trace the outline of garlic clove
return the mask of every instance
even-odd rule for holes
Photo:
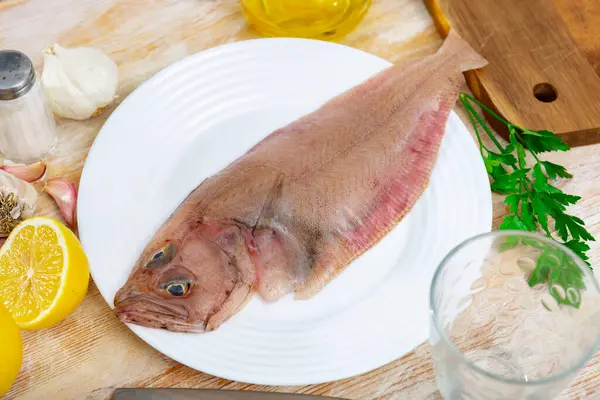
[[[44,50],[44,66],[41,80],[45,95],[54,113],[59,116],[77,120],[83,120],[99,114],[115,100],[118,85],[119,73],[116,63],[102,51],[91,47],[64,48],[56,44]]]
[[[0,168],[1,169],[27,182],[33,182],[43,177],[46,171],[46,165],[42,160],[33,164],[25,165],[5,165]]]
[[[21,216],[22,208],[22,207],[18,205],[14,207],[13,208],[9,213],[11,218],[15,220],[19,218]]]
[[[46,192],[53,197],[59,208],[61,215],[65,221],[70,227],[74,228],[76,223],[76,213],[77,191],[76,186],[70,181],[64,178],[52,178],[47,180],[44,190]]]

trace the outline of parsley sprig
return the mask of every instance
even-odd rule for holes
[[[549,238],[562,242],[589,265],[587,252],[591,249],[586,242],[596,240],[584,227],[584,221],[577,217],[566,213],[567,207],[578,202],[580,197],[564,193],[548,181],[558,177],[569,178],[573,177],[563,166],[539,159],[539,154],[552,151],[568,151],[570,147],[550,131],[544,130],[537,131],[525,129],[508,121],[468,94],[462,92],[458,98],[464,106],[475,131],[480,152],[483,158],[486,170],[492,179],[491,188],[495,192],[507,195],[504,201],[508,208],[509,212],[500,225],[501,230],[537,231],[539,225]],[[555,252],[549,248],[544,249],[528,282],[530,286],[542,283],[548,283],[550,292],[559,304],[568,304],[579,307],[579,297],[560,294],[583,288],[583,276],[575,263],[567,262]],[[499,142],[474,106],[478,106],[507,127],[509,132],[509,142],[505,147]],[[491,140],[496,149],[490,149],[483,142],[480,127]],[[534,158],[533,166],[527,164],[525,146]],[[552,218],[558,239],[552,235],[550,228]]]

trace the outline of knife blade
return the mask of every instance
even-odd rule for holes
[[[117,388],[114,393],[113,400],[328,400],[344,400],[339,398],[287,393],[261,392],[230,390],[199,389],[186,388]]]

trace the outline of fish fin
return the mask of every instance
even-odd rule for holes
[[[275,179],[272,188],[269,192],[265,201],[263,204],[261,211],[252,229],[253,235],[258,227],[268,225],[271,219],[274,215],[274,205],[277,199],[281,197],[283,185],[284,177],[283,173],[279,173]]]
[[[233,289],[230,295],[221,306],[219,310],[207,319],[205,331],[213,331],[223,323],[243,309],[247,305],[253,294],[252,286],[243,282],[238,282]]]
[[[374,202],[364,210],[359,224],[353,224],[351,229],[341,232],[336,232],[327,243],[321,246],[317,254],[313,269],[313,275],[303,284],[295,288],[295,298],[299,300],[309,299],[316,294],[354,260],[376,244],[396,226],[413,207],[427,187],[432,170],[436,162],[438,152],[443,135],[445,120],[453,102],[446,101],[437,112],[423,114],[413,129],[417,132],[424,132],[420,135],[412,135],[412,139],[404,145],[407,147],[406,157],[397,163],[392,165],[386,176],[380,176],[381,185],[374,192]],[[406,162],[413,166],[409,169],[402,168]],[[417,164],[414,160],[421,160]],[[413,183],[418,181],[419,185]]]
[[[464,72],[470,70],[481,68],[487,65],[488,61],[482,56],[465,40],[458,35],[455,30],[451,29],[438,52],[440,55],[447,56],[458,55],[457,59],[459,63],[461,72]]]

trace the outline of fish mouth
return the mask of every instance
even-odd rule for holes
[[[187,320],[189,315],[188,311],[183,306],[172,304],[166,304],[143,295],[138,295],[122,294],[118,293],[115,297],[115,313],[122,322],[158,329],[164,329],[176,332],[205,332],[205,327],[203,323],[197,324],[192,323]]]
[[[205,324],[194,324],[160,314],[156,314],[148,312],[144,312],[125,310],[117,310],[116,315],[122,322],[157,329],[164,329],[172,332],[195,333],[201,333],[205,332]]]

